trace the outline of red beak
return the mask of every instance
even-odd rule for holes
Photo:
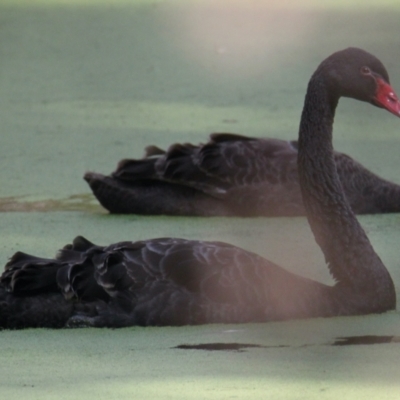
[[[377,90],[374,99],[375,104],[387,110],[398,117],[400,117],[400,102],[396,94],[391,86],[381,78],[376,78],[377,86]]]

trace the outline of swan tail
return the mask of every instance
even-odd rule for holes
[[[57,292],[58,290],[56,279],[58,269],[63,265],[56,260],[41,258],[20,252],[14,254],[6,265],[3,273],[0,278],[0,283],[4,286],[6,290],[17,295],[31,295],[43,292]]]
[[[18,251],[8,262],[0,279],[0,328],[15,329],[34,327],[60,328],[64,326],[66,322],[72,313],[73,306],[66,301],[59,291],[56,278],[58,270],[63,265],[59,261],[32,256]]]
[[[110,297],[96,280],[96,263],[101,263],[104,256],[103,247],[97,246],[79,235],[73,242],[59,251],[54,259],[41,258],[21,252],[15,253],[6,265],[5,270],[0,278],[0,328],[17,329],[32,327],[40,327],[59,328],[67,326],[71,317],[86,318],[85,322],[98,314],[99,310],[105,307]]]

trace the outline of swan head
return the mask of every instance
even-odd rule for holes
[[[325,77],[331,93],[335,98],[336,102],[340,97],[348,97],[363,101],[368,102],[376,106],[387,110],[400,118],[400,101],[393,88],[391,87],[389,77],[386,69],[380,60],[373,55],[359,48],[348,48],[334,53],[322,62],[317,71],[322,72]]]

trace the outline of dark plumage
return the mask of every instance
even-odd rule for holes
[[[60,251],[53,261],[18,253],[11,258],[0,280],[0,326],[5,328],[83,326],[176,325],[186,324],[259,322],[299,318],[378,313],[396,308],[396,296],[394,286],[389,273],[374,250],[346,200],[335,167],[331,134],[335,109],[340,96],[346,96],[372,103],[400,116],[400,103],[390,86],[386,70],[374,56],[359,49],[351,48],[332,54],[318,68],[310,79],[299,129],[298,161],[299,179],[307,216],[316,240],[323,252],[336,285],[329,286],[289,272],[259,256],[228,244],[217,242],[203,242],[169,238],[117,243],[106,247],[99,247],[80,237]]]
[[[297,141],[286,141],[277,139],[255,138],[226,133],[211,134],[209,143],[201,145],[183,144],[174,144],[166,152],[153,146],[146,148],[146,155],[143,159],[121,160],[115,172],[108,176],[88,171],[84,177],[101,205],[112,213],[128,213],[153,215],[236,216],[292,216],[305,215],[298,178],[297,161],[298,146]],[[400,211],[400,185],[385,180],[374,174],[346,154],[335,152],[335,161],[342,185],[353,211],[357,214],[387,213]]]

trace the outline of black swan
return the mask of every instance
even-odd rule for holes
[[[98,327],[120,327],[134,325],[181,325],[185,324],[261,322],[299,318],[378,313],[394,309],[396,305],[396,294],[391,276],[374,250],[346,200],[335,167],[332,144],[332,128],[335,110],[340,96],[346,96],[374,104],[400,116],[400,102],[391,88],[386,70],[378,59],[361,49],[350,48],[333,54],[320,64],[309,82],[299,129],[298,158],[299,179],[307,216],[316,240],[323,252],[330,271],[337,282],[332,287],[292,273],[257,255],[225,243],[192,241],[182,239],[164,238],[135,242],[123,242],[104,247],[96,246],[80,236],[59,252],[55,259],[44,259],[17,252],[7,264],[0,283],[0,326],[4,328],[93,326]]]
[[[109,176],[87,171],[84,177],[100,204],[111,213],[157,215],[226,216],[239,216],[244,217],[265,216],[272,217],[306,215],[300,189],[297,164],[298,142],[273,139],[248,137],[229,133],[213,133],[208,143],[199,145],[185,144],[174,144],[166,152],[154,146],[149,146],[143,159],[122,160],[115,171]],[[392,182],[382,179],[345,154],[335,152],[334,157],[339,177],[344,191],[352,209],[357,214],[368,214],[400,212],[400,186]]]

